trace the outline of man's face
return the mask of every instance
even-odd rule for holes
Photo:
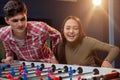
[[[22,13],[21,13],[19,14],[18,14],[14,16],[9,18],[5,18],[6,23],[12,27],[12,30],[14,34],[23,33],[25,33],[27,25],[27,18],[26,14]]]

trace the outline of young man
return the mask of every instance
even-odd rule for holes
[[[57,62],[53,54],[53,53],[48,46],[45,45],[46,38],[52,40],[52,51],[59,42],[60,38],[60,33],[56,30],[51,27],[45,23],[43,22],[38,22],[34,21],[28,22],[27,19],[27,9],[25,3],[22,2],[18,0],[9,0],[5,5],[3,9],[5,17],[5,20],[6,22],[9,26],[4,27],[0,29],[0,38],[2,41],[6,51],[6,59],[2,59],[2,62],[9,63],[10,63],[14,60],[13,55],[14,57],[13,53],[15,53],[16,54],[18,59],[20,60],[31,61],[45,61],[50,62],[57,63]]]

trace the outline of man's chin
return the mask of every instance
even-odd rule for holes
[[[21,32],[19,33],[24,32],[25,32],[25,29],[18,29],[17,32]]]
[[[24,33],[26,31],[24,30],[19,30],[16,32],[20,33]]]

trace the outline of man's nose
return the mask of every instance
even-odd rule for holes
[[[20,26],[24,24],[23,23],[22,21],[18,21],[18,25]]]

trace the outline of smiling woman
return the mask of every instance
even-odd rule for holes
[[[61,28],[61,32],[63,40],[62,42],[61,40],[61,44],[60,42],[57,48],[56,46],[56,50],[55,54],[57,59],[58,59],[59,63],[75,64],[85,66],[95,66],[108,67],[112,67],[111,62],[112,64],[112,61],[116,58],[120,51],[118,47],[111,45],[96,39],[88,36],[86,35],[85,34],[82,28],[83,27],[81,22],[79,18],[74,16],[69,16],[66,18],[65,19]],[[103,52],[108,53],[108,54],[100,65],[98,65],[96,57],[97,57],[96,54],[100,52]]]

